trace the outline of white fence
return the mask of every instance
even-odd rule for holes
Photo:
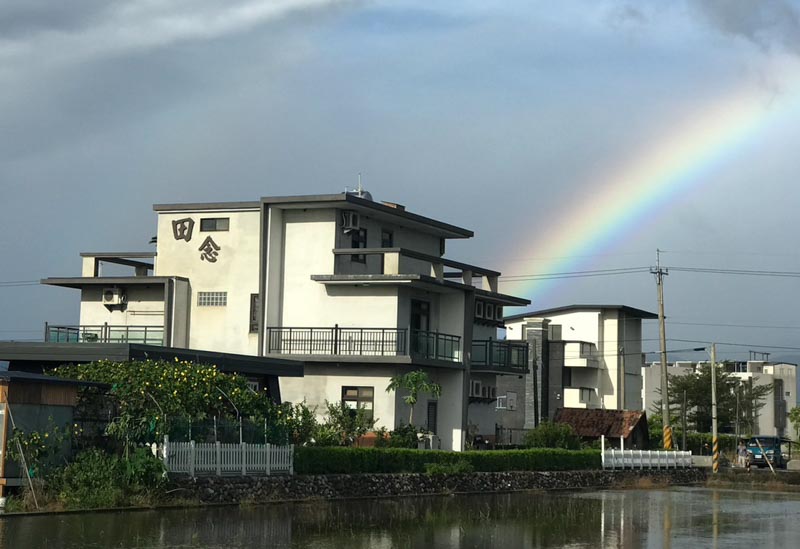
[[[602,465],[604,469],[631,469],[674,468],[683,468],[692,466],[692,456],[691,452],[685,451],[661,451],[639,450],[625,450],[607,449],[602,452]]]
[[[281,446],[266,444],[236,444],[181,442],[171,442],[165,437],[163,452],[164,465],[169,473],[185,473],[193,477],[203,475],[256,475],[293,474],[294,445]]]

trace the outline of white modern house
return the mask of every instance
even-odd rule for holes
[[[514,409],[503,413],[505,425],[528,428],[533,427],[543,420],[552,419],[557,409],[564,408],[643,410],[641,369],[643,365],[642,342],[642,320],[658,318],[656,314],[624,305],[571,305],[551,309],[528,312],[506,317],[506,341],[526,341],[536,367],[521,381],[510,379],[500,380],[501,393],[514,403]]]
[[[442,448],[463,450],[468,429],[474,434],[494,435],[497,376],[522,376],[528,368],[526,343],[496,341],[496,330],[503,325],[503,307],[527,305],[528,300],[499,293],[497,271],[444,258],[447,240],[473,237],[472,231],[412,213],[399,204],[373,201],[368,192],[329,195],[271,197],[251,202],[160,204],[153,207],[158,216],[157,251],[144,253],[84,253],[82,277],[44,279],[43,283],[81,290],[80,324],[76,326],[46,326],[46,339],[51,342],[109,343],[122,341],[282,360],[298,360],[305,364],[304,377],[280,379],[283,400],[305,402],[323,412],[325,401],[366,408],[380,427],[392,429],[408,420],[409,411],[400,394],[386,392],[391,376],[423,368],[443,389],[439,399],[422,394],[414,411],[415,422],[438,434]],[[103,271],[109,263],[133,268],[131,276],[107,276]]]
[[[796,373],[797,365],[788,363],[757,360],[723,362],[723,367],[743,384],[751,384],[755,387],[759,386],[772,385],[772,396],[767,396],[760,410],[756,413],[755,422],[757,428],[756,435],[789,437],[794,439],[795,431],[788,418],[789,413],[797,404],[797,377]],[[660,401],[661,373],[661,366],[659,362],[645,364],[642,369],[643,385],[642,396],[647,410],[652,410],[656,403]],[[694,374],[699,366],[708,363],[707,361],[677,361],[669,364],[667,370],[669,378]]]

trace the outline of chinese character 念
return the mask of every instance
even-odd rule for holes
[[[193,229],[195,223],[192,218],[182,218],[184,219],[173,220],[172,223],[173,232],[175,240],[184,240],[187,242],[191,241]]]
[[[214,242],[211,236],[208,236],[203,243],[198,249],[201,253],[201,260],[206,260],[212,263],[217,261],[217,258],[221,249],[221,247]]]

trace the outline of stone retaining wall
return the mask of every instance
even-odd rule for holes
[[[507,492],[529,490],[550,490],[674,484],[690,484],[706,481],[705,469],[692,469],[624,471],[512,472],[451,474],[443,475],[408,474],[308,475],[261,477],[220,477],[176,478],[171,481],[177,497],[193,497],[208,503],[267,502],[314,499],[335,499],[469,493]]]

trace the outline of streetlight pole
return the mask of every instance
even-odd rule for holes
[[[712,342],[710,351],[711,357],[711,380],[712,402],[712,453],[713,451],[712,465],[713,473],[717,475],[719,466],[719,452],[718,435],[717,412],[716,372],[716,345]]]

